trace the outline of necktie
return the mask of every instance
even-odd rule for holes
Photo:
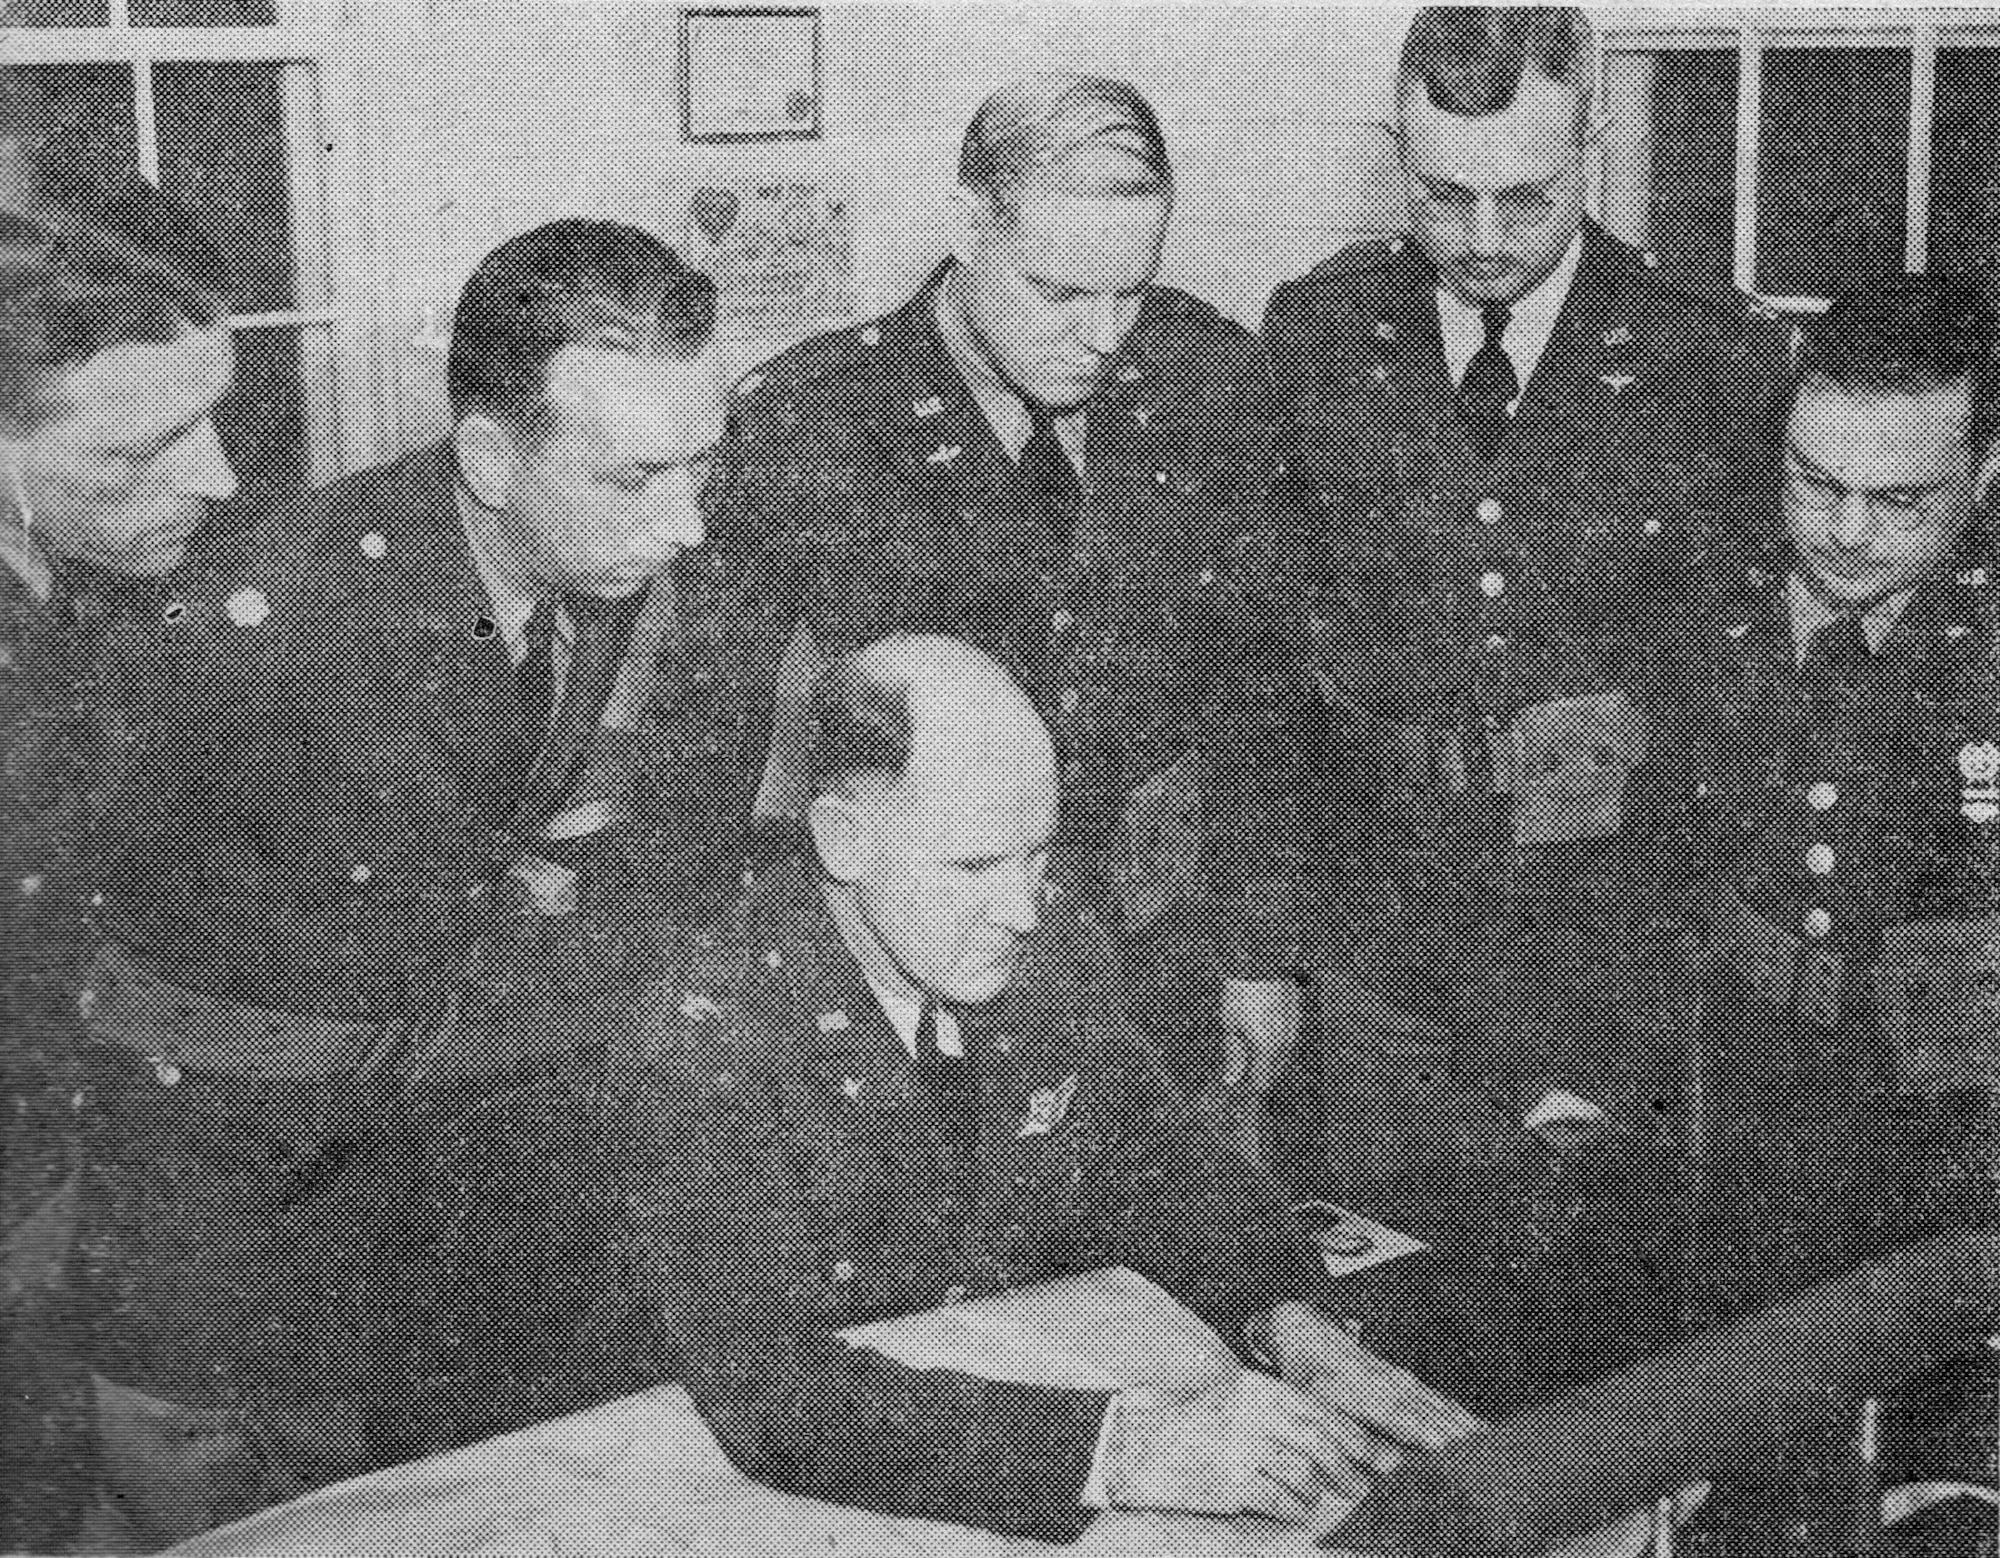
[[[515,683],[521,744],[528,753],[539,755],[546,738],[551,718],[555,684],[554,661],[554,607],[546,602],[537,606],[523,626],[523,639],[528,653],[516,669]]]
[[[1079,476],[1058,435],[1053,414],[1046,406],[1032,400],[1025,402],[1031,425],[1031,433],[1019,456],[1018,472],[1026,501],[1056,535],[1067,537],[1072,531],[1083,498]]]
[[[1459,387],[1460,408],[1480,459],[1491,461],[1496,455],[1505,434],[1513,402],[1519,398],[1521,388],[1515,367],[1502,342],[1512,311],[1505,305],[1492,305],[1481,310],[1485,329],[1484,343],[1469,361]]]
[[[975,1064],[970,1054],[946,1055],[938,1046],[937,1005],[927,1002],[916,1029],[913,1095],[947,1172],[956,1179],[970,1168],[975,1152],[978,1130],[979,1094]]]
[[[1801,664],[1802,680],[1808,697],[1816,707],[1834,709],[1850,705],[1869,677],[1874,659],[1860,614],[1845,611],[1820,626],[1809,639]]]
[[[560,605],[574,632],[560,699],[554,699],[554,615],[539,607],[535,617],[550,616],[545,648],[547,671],[536,670],[542,707],[556,706],[534,748],[539,754],[530,774],[523,805],[523,823],[538,831],[563,802],[577,762],[602,711],[629,644],[636,603],[608,602],[595,597],[565,596]],[[531,639],[529,660],[520,668],[524,676],[537,657],[538,644]]]

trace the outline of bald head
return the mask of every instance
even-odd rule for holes
[[[1056,766],[1049,734],[1024,694],[994,660],[956,639],[908,636],[882,640],[835,662],[815,695],[811,827],[821,866],[838,891],[848,894],[886,955],[915,987],[948,1001],[968,1003],[989,999],[1009,981],[1022,944],[1038,923],[1045,853],[1056,824]]]

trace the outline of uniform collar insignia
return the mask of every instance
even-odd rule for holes
[[[1059,1086],[1035,1092],[1031,1097],[1027,1114],[1017,1132],[1017,1139],[1049,1134],[1063,1119],[1074,1096],[1078,1083],[1078,1075],[1072,1072]]]
[[[1612,389],[1615,393],[1622,390],[1635,382],[1635,375],[1612,373],[1600,375],[1600,381]]]

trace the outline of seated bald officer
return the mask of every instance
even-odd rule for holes
[[[1045,861],[1057,814],[1053,743],[1023,693],[983,654],[948,638],[894,638],[834,661],[813,701],[809,852],[756,880],[734,917],[700,943],[684,977],[663,982],[630,1025],[640,1051],[609,1091],[624,1096],[584,1132],[596,1084],[469,1122],[444,1180],[465,1214],[434,1262],[479,1307],[453,1324],[488,1349],[581,1360],[593,1343],[524,1334],[512,1296],[552,1273],[563,1296],[527,1300],[582,1335],[604,1336],[602,1291],[623,1280],[664,1319],[666,1355],[731,1460],[756,1480],[823,1500],[1048,1539],[1071,1539],[1106,1505],[1302,1517],[1324,1487],[1353,1489],[1397,1447],[1453,1437],[1471,1421],[1295,1299],[1334,1300],[1324,1265],[1275,1196],[1174,1090],[1079,946],[1042,933]],[[1190,1397],[1035,1387],[909,1367],[841,1340],[844,1328],[1118,1263],[1153,1278],[1240,1347],[1254,1334],[1282,1377],[1252,1370]],[[611,1214],[576,1216],[576,1198],[614,1181],[623,1189]],[[578,1137],[593,1140],[598,1166],[576,1169]],[[631,1248],[610,1261],[590,1244],[623,1239]]]

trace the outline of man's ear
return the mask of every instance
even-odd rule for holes
[[[852,799],[842,795],[823,793],[812,801],[808,810],[807,820],[822,867],[832,880],[852,884],[862,875],[865,867],[866,844],[864,823]]]
[[[501,511],[508,507],[521,464],[520,452],[512,434],[494,418],[475,411],[459,420],[452,435],[459,474],[476,502],[488,510]]]
[[[961,184],[954,187],[951,199],[952,213],[952,251],[954,259],[962,266],[967,265],[992,232],[997,219],[993,201],[989,195]]]

